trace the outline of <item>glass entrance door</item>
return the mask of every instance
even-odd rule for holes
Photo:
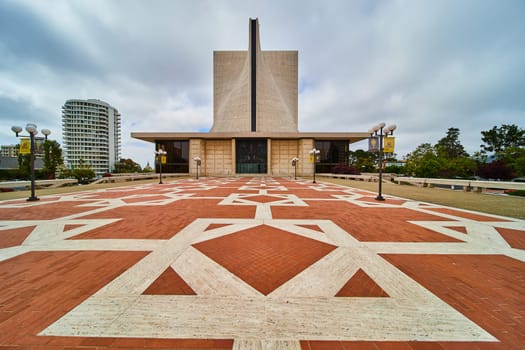
[[[267,139],[236,139],[236,174],[267,174]]]

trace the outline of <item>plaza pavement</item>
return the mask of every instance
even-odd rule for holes
[[[525,221],[462,210],[388,196],[384,202],[374,201],[375,193],[331,184],[283,178],[203,178],[48,196],[35,203],[18,200],[0,201],[0,350],[23,349],[164,349],[172,348],[233,349],[521,349],[525,348]]]

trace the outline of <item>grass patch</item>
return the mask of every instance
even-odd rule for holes
[[[470,192],[457,191],[439,188],[425,188],[414,186],[400,185],[393,183],[383,183],[383,193],[408,199],[448,206],[469,210],[521,219],[525,219],[525,198],[520,196],[510,196]],[[341,179],[323,178],[322,181],[328,182],[375,192],[378,190],[378,183]]]

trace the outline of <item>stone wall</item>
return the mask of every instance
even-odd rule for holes
[[[298,170],[298,175],[303,176],[313,176],[313,163],[309,162],[310,156],[309,152],[315,147],[314,139],[300,139],[298,147],[300,155],[299,156],[300,160]]]
[[[206,140],[205,145],[205,157],[201,156],[203,160],[205,171],[200,173],[207,176],[229,176],[234,175],[234,159],[232,149],[232,139],[227,139],[225,140]]]
[[[276,176],[294,176],[294,169],[292,165],[291,159],[299,156],[298,151],[298,144],[299,140],[271,140],[271,150],[270,157],[271,161],[270,174]],[[299,176],[299,170],[298,173]]]
[[[190,139],[189,144],[189,174],[195,176],[196,174],[196,163],[193,159],[197,156],[201,158],[201,165],[199,169],[199,175],[203,175],[207,172],[206,168],[208,163],[204,161],[206,158],[206,141],[202,139]]]

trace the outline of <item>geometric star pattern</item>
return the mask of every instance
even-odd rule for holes
[[[334,349],[365,348],[520,349],[524,342],[525,253],[524,249],[525,221],[386,196],[384,202],[376,202],[374,193],[336,185],[300,180],[261,178],[209,178],[178,180],[162,185],[152,184],[50,196],[33,203],[24,200],[0,202],[0,345],[14,347],[57,347],[139,348]]]

